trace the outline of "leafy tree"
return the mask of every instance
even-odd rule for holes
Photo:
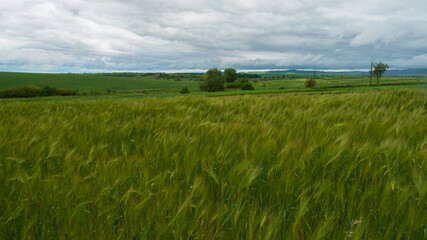
[[[385,72],[389,67],[388,65],[383,63],[380,61],[379,63],[375,63],[374,65],[374,69],[373,72],[376,77],[378,86],[379,84],[379,80]]]
[[[214,69],[210,69],[206,72],[204,81],[200,84],[200,88],[205,91],[213,92],[218,91],[223,91],[224,89],[224,83],[221,71],[216,68],[212,68]]]
[[[227,82],[234,82],[237,80],[238,74],[237,76],[237,71],[235,69],[231,68],[228,68],[224,70],[224,80]]]

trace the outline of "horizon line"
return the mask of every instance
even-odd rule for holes
[[[43,72],[21,71],[4,71],[0,70],[0,72],[28,73],[33,73],[56,74],[78,74],[115,73],[204,73],[210,69],[193,69],[159,70],[107,70],[95,69],[91,70],[85,69],[80,72],[59,72],[54,71],[50,72],[48,71]],[[309,71],[324,72],[339,72],[343,73],[348,72],[369,72],[369,68],[339,69],[325,69],[303,68],[286,68],[281,69],[277,68],[267,69],[235,69],[239,73],[273,72],[286,71],[290,71],[305,72]],[[395,71],[399,71],[415,69],[427,69],[427,68],[390,68],[389,70]],[[223,72],[225,68],[223,69],[217,68]]]

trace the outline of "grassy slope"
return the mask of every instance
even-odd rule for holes
[[[319,88],[345,87],[351,86],[356,87],[369,87],[369,78],[353,76],[354,77],[331,77],[321,78],[316,80],[317,84],[316,87]],[[286,89],[303,89],[305,88],[304,84],[305,78],[300,79],[289,79],[281,80],[265,81],[261,81],[255,84],[255,89],[277,89],[282,86]],[[415,86],[419,87],[427,84],[427,78],[396,77],[384,77],[379,83],[383,85],[394,84],[410,84],[419,83]],[[403,87],[407,87],[409,85],[403,85]],[[375,88],[375,82],[374,85]]]
[[[199,82],[192,81],[196,76],[186,76],[180,81],[176,81],[172,79],[159,79],[155,76],[133,77],[129,75],[128,77],[118,76],[108,76],[100,74],[49,74],[27,73],[14,73],[0,72],[0,89],[16,86],[28,85],[60,87],[64,88],[77,89],[81,91],[86,91],[97,90],[103,92],[108,88],[119,91],[144,90],[144,93],[135,93],[131,92],[121,93],[114,93],[106,95],[87,96],[41,97],[26,99],[0,99],[0,103],[17,102],[62,101],[87,100],[112,99],[136,99],[156,97],[164,97],[179,96],[179,90],[184,86],[189,86],[192,95],[220,96],[225,95],[258,94],[282,93],[287,92],[348,92],[404,88],[412,88],[423,89],[427,88],[427,78],[395,77],[386,77],[381,80],[381,86],[369,86],[369,78],[358,76],[331,76],[319,75],[317,81],[317,87],[314,89],[307,89],[304,87],[305,75],[301,74],[294,74],[300,78],[295,79],[271,80],[254,82],[255,91],[245,91],[232,89],[228,89],[224,92],[213,93],[201,92],[198,88]],[[260,76],[277,77],[283,76],[280,74],[275,74],[267,73]],[[285,90],[278,90],[283,86]]]
[[[80,91],[88,91],[95,90],[103,92],[108,88],[119,91],[126,90],[133,90],[137,89],[144,90],[161,90],[168,91],[172,90],[177,92],[181,87],[186,86],[192,90],[198,88],[198,82],[192,81],[178,81],[145,77],[141,78],[135,77],[106,76],[94,74],[51,74],[29,73],[16,73],[0,72],[0,89],[8,88],[16,86],[33,85],[40,87],[48,86],[73,89],[77,89]]]
[[[119,91],[130,90],[144,90],[153,92],[162,92],[177,93],[183,86],[187,86],[191,92],[199,91],[198,87],[199,83],[185,78],[181,81],[176,81],[172,79],[159,79],[152,76],[144,77],[129,77],[109,76],[94,74],[50,74],[28,73],[14,73],[0,72],[0,89],[2,89],[16,86],[33,85],[41,87],[46,86],[75,89],[82,91],[88,91],[95,90],[103,92],[108,88]],[[321,76],[317,81],[318,83],[317,88],[327,88],[339,86],[350,86],[366,87],[369,83],[369,79],[365,77],[349,76],[343,76],[329,77]],[[257,91],[266,91],[277,90],[282,86],[287,90],[293,90],[304,89],[304,85],[305,78],[298,79],[271,80],[252,83]],[[381,84],[402,84],[425,83],[417,86],[423,86],[427,85],[427,78],[422,78],[386,77],[381,80]]]
[[[149,92],[140,94],[136,93],[130,93],[102,95],[91,95],[85,96],[81,95],[77,96],[59,96],[45,97],[23,98],[12,98],[0,99],[0,103],[29,102],[59,102],[63,101],[90,100],[108,100],[131,99],[161,98],[176,97],[199,96],[215,97],[222,96],[249,95],[266,95],[289,94],[301,93],[304,94],[316,94],[349,93],[358,92],[375,91],[399,89],[414,89],[418,91],[425,91],[427,84],[427,80],[425,84],[421,84],[399,85],[401,84],[387,86],[383,85],[377,86],[368,86],[362,85],[349,88],[323,88],[325,89],[317,88],[312,89],[300,88],[288,89],[280,90],[273,88],[250,91],[234,90],[228,89],[227,91],[219,92],[206,92],[194,91],[189,94],[184,95],[173,91],[167,92]],[[420,79],[421,82],[426,80]]]
[[[202,239],[219,238],[242,239],[345,239],[350,235],[355,239],[426,239],[427,223],[427,148],[427,97],[419,92],[404,90],[334,95],[264,95],[209,98],[197,97],[133,100],[116,100],[0,104],[0,198],[0,239],[22,238],[127,238],[148,239],[189,238]]]

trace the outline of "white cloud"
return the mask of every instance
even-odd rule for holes
[[[92,69],[115,70],[149,70],[202,69],[213,67],[262,68],[314,67],[329,68],[362,68],[372,60],[388,62],[396,68],[409,66],[427,67],[424,55],[427,51],[427,30],[426,5],[423,0],[409,0],[404,2],[396,0],[362,0],[358,1],[320,0],[275,0],[267,1],[255,0],[219,1],[169,0],[144,1],[130,0],[24,0],[12,1],[0,0],[0,71],[15,69],[33,71],[88,71]]]

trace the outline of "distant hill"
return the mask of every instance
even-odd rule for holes
[[[387,70],[384,76],[427,76],[427,69],[404,69],[402,70]],[[337,71],[331,70],[316,70],[316,74],[338,75],[343,75],[347,76],[354,75],[369,75],[369,71],[357,71],[359,70],[354,71],[348,70],[350,71],[336,70]],[[267,73],[282,74],[290,73],[301,74],[311,74],[314,72],[311,70],[287,70],[285,71],[270,71]]]
[[[427,76],[427,69],[406,69],[404,70],[390,70],[386,71],[385,75],[388,76]]]

